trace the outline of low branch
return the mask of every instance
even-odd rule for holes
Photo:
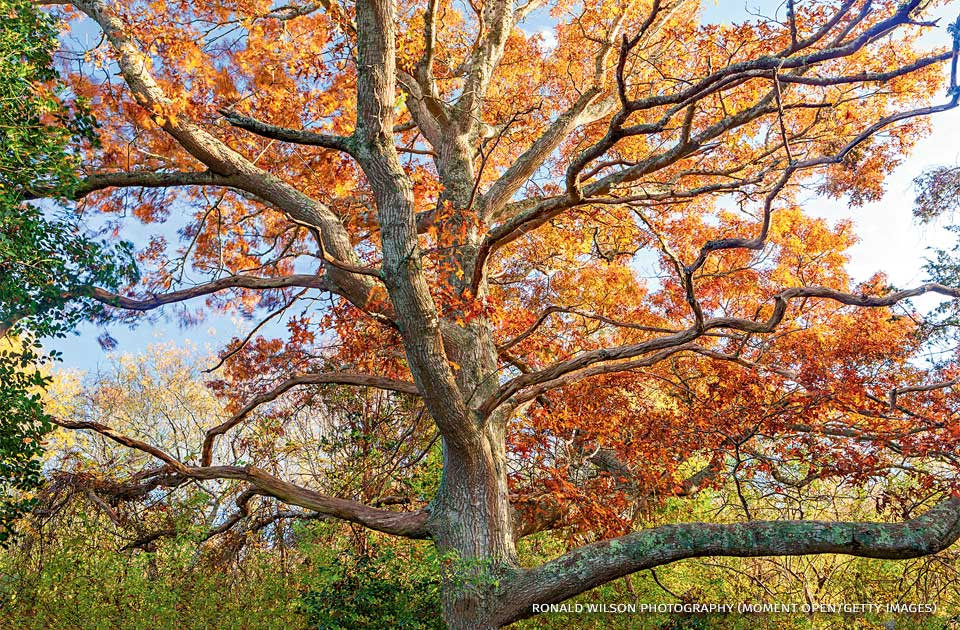
[[[209,529],[201,536],[200,541],[205,542],[232,529],[241,521],[250,516],[249,502],[253,497],[262,494],[258,489],[249,489],[240,494],[236,501],[238,510],[225,519],[218,525]],[[281,510],[250,523],[245,531],[252,532],[261,530],[280,520],[292,519],[303,520],[324,519],[325,515],[314,512],[308,512],[289,510]],[[163,529],[144,535],[121,547],[119,551],[141,548],[148,548],[150,544],[161,538],[176,536],[181,530],[174,527]]]
[[[376,508],[351,500],[333,497],[284,481],[254,466],[188,466],[162,450],[141,440],[122,434],[105,425],[94,422],[77,422],[54,419],[54,423],[64,428],[80,430],[92,430],[124,446],[147,453],[163,461],[169,470],[184,477],[198,480],[231,479],[248,482],[260,494],[274,497],[288,504],[301,507],[344,520],[381,532],[411,538],[426,538],[430,536],[425,525],[429,516],[425,510],[398,512]]]
[[[883,559],[905,559],[929,555],[946,549],[960,537],[960,498],[952,495],[920,517],[900,523],[800,521],[757,521],[728,524],[696,523],[674,524],[640,531],[577,549],[553,561],[522,572],[503,586],[500,600],[511,603],[503,608],[493,625],[499,627],[534,615],[532,605],[557,603],[620,577],[684,559],[711,556],[749,557],[772,556],[793,556],[832,553]]]
[[[183,475],[187,467],[175,458],[159,448],[143,441],[120,433],[107,426],[100,423],[89,421],[71,421],[53,418],[54,423],[64,428],[75,430],[92,430],[126,447],[149,454],[161,460],[174,471]]]

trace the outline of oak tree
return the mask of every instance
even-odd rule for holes
[[[494,628],[533,615],[533,604],[555,603],[634,572],[691,557],[842,553],[875,558],[907,558],[936,553],[960,537],[955,362],[923,363],[924,338],[908,299],[929,292],[956,299],[960,290],[937,282],[897,291],[880,275],[855,285],[844,269],[853,226],[828,224],[805,211],[813,193],[844,198],[853,206],[881,198],[884,178],[927,129],[927,116],[957,107],[955,38],[932,50],[920,38],[940,27],[920,0],[788,0],[780,15],[729,25],[701,22],[698,0],[507,1],[375,0],[274,3],[264,0],[73,0],[63,6],[65,59],[74,94],[88,99],[102,126],[100,147],[83,147],[85,180],[75,193],[81,207],[117,229],[153,233],[138,253],[143,279],[119,292],[95,286],[88,293],[121,316],[177,304],[184,319],[196,320],[196,308],[287,319],[285,336],[236,339],[225,351],[216,390],[231,403],[229,418],[210,418],[200,445],[179,456],[97,421],[60,417],[63,427],[92,431],[156,458],[151,484],[229,478],[282,502],[399,537],[431,539],[446,559],[442,614],[453,628]],[[251,420],[284,415],[317,391],[371,387],[398,401],[411,428],[426,416],[443,444],[439,489],[410,510],[379,507],[284,478],[260,466],[220,462],[217,445]],[[750,509],[751,490],[802,489],[820,478],[859,484],[889,476],[911,482],[914,494],[893,523],[793,520],[757,520]],[[643,526],[660,502],[729,480],[737,487],[742,511],[719,522]],[[527,568],[517,556],[517,539],[552,528],[569,532],[572,550],[546,564]]]

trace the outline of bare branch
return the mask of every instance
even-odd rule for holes
[[[534,323],[523,332],[515,337],[499,345],[497,350],[504,352],[528,338],[538,330],[549,316],[556,313],[568,313],[577,315],[584,318],[600,321],[618,327],[639,330],[648,332],[675,333],[679,331],[660,327],[650,326],[617,320],[595,313],[576,308],[551,305],[544,310]]]
[[[263,494],[258,489],[250,489],[240,494],[236,501],[238,510],[226,518],[218,525],[211,528],[201,536],[200,541],[207,541],[232,529],[244,519],[249,517],[249,501],[255,496]],[[327,519],[326,515],[315,512],[308,512],[288,510],[280,510],[250,523],[245,531],[258,531],[278,521],[291,519],[300,520]],[[120,551],[146,547],[160,538],[176,536],[181,530],[175,528],[166,528],[140,537],[122,547]]]
[[[176,472],[182,474],[187,467],[172,456],[160,449],[141,440],[124,435],[103,424],[90,421],[71,421],[53,418],[54,423],[64,428],[76,430],[92,430],[126,447],[146,453],[159,459]]]
[[[423,510],[412,512],[395,512],[371,507],[355,501],[331,497],[282,480],[254,466],[210,466],[192,467],[184,464],[163,451],[140,440],[123,435],[104,425],[94,422],[76,422],[54,419],[55,423],[65,428],[94,431],[127,447],[147,453],[161,460],[175,473],[191,479],[234,479],[248,482],[261,494],[272,496],[286,503],[306,508],[323,514],[359,524],[374,530],[410,538],[425,538],[429,535],[426,529],[427,513]]]
[[[295,287],[310,288],[326,291],[335,291],[325,276],[300,274],[288,276],[272,278],[239,275],[226,277],[204,284],[163,294],[153,294],[146,298],[137,298],[124,296],[112,293],[100,288],[94,288],[91,297],[98,302],[117,308],[141,311],[151,310],[167,304],[176,303],[228,289],[238,288],[252,290],[269,290]]]
[[[166,172],[144,171],[133,171],[129,172],[113,172],[92,174],[84,178],[73,194],[73,199],[80,199],[93,192],[113,187],[124,188],[133,187],[156,188],[187,186],[217,186],[230,187],[236,183],[230,177],[219,175],[211,171],[184,171]],[[54,191],[35,190],[26,192],[24,199],[29,200],[49,197]]]
[[[950,388],[958,384],[958,379],[952,379],[948,381],[939,382],[923,385],[907,386],[891,389],[888,396],[890,410],[893,411],[897,409],[897,403],[898,397],[904,394],[913,393],[927,392]]]
[[[242,115],[228,109],[222,109],[218,112],[232,125],[263,137],[290,143],[326,148],[352,154],[354,149],[352,139],[349,137],[319,133],[307,130],[299,130],[287,128],[267,123],[252,117]]]

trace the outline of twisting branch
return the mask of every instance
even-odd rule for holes
[[[915,288],[892,292],[881,297],[849,293],[826,287],[808,286],[785,289],[773,296],[774,306],[773,312],[765,322],[733,317],[706,318],[701,325],[638,343],[590,351],[538,371],[518,376],[500,386],[496,392],[480,406],[481,412],[488,414],[509,399],[515,404],[528,400],[553,388],[591,376],[649,366],[674,354],[695,348],[690,343],[708,331],[726,329],[760,334],[773,332],[782,321],[791,300],[806,298],[828,299],[845,305],[872,308],[888,307],[909,298],[928,293],[934,293],[955,298],[960,297],[960,289],[936,283],[928,283]],[[627,360],[647,355],[644,359]]]
[[[498,345],[498,351],[504,352],[528,338],[537,331],[552,314],[561,313],[567,313],[577,315],[584,318],[598,321],[618,327],[639,330],[647,332],[674,333],[679,331],[661,327],[650,326],[617,320],[595,313],[573,307],[567,307],[551,305],[544,310],[531,326],[515,337]]]
[[[707,141],[720,135],[727,129],[741,125],[764,114],[781,111],[777,105],[770,106],[779,92],[778,86],[756,105],[707,129],[687,146],[680,144],[665,154],[655,156],[618,174],[608,176],[586,187],[575,195],[575,199],[559,197],[544,201],[491,231],[478,248],[474,279],[480,277],[490,254],[496,249],[572,207],[593,201],[587,195],[607,193],[612,183],[645,175],[679,159]],[[693,281],[694,275],[705,263],[712,252],[730,249],[760,250],[764,246],[769,230],[774,202],[796,173],[827,165],[841,163],[851,151],[882,130],[898,122],[954,109],[960,100],[960,92],[956,92],[943,104],[904,111],[886,116],[858,134],[834,154],[812,158],[788,165],[764,199],[760,229],[758,235],[751,238],[737,237],[708,241],[701,249],[695,261],[689,265],[682,266],[676,256],[672,257],[687,300],[695,316],[695,327],[702,330],[704,317],[696,298]],[[729,186],[720,184],[705,186],[703,191],[690,191],[691,195],[718,190]],[[608,137],[612,143],[622,135],[612,121]],[[586,164],[585,153],[573,164],[581,168]],[[669,191],[659,191],[655,194],[668,199],[673,194]],[[653,227],[643,216],[639,215],[649,227]],[[602,140],[597,146],[605,144]]]
[[[608,60],[622,31],[624,21],[634,6],[631,2],[618,16],[608,31],[594,60],[594,74],[592,84],[586,87],[574,103],[557,117],[531,145],[498,179],[483,196],[482,218],[487,221],[499,219],[504,207],[509,200],[569,135],[577,127],[599,120],[613,112],[616,102],[612,95],[598,100],[603,91],[604,78],[608,71]],[[658,31],[656,27],[662,25],[683,6],[690,4],[690,0],[680,0],[667,7],[663,7],[660,1],[656,0],[653,4],[647,19],[634,39],[631,48],[641,43],[649,41]]]
[[[490,231],[478,250],[475,275],[481,274],[487,259],[492,252],[520,236],[544,224],[568,209],[594,201],[617,186],[627,184],[690,156],[723,133],[766,115],[778,113],[787,106],[778,102],[779,85],[753,106],[737,114],[729,116],[691,138],[688,121],[681,125],[681,141],[669,150],[586,185],[580,184],[580,174],[588,164],[604,154],[622,138],[663,132],[673,117],[686,108],[688,118],[692,113],[691,105],[710,95],[734,87],[754,78],[771,78],[780,83],[837,84],[888,80],[955,57],[957,52],[936,54],[885,73],[854,75],[831,78],[802,76],[811,68],[821,63],[853,54],[911,19],[907,16],[917,2],[905,3],[893,14],[848,41],[843,39],[853,26],[863,21],[869,11],[866,7],[826,48],[803,55],[796,54],[820,41],[839,24],[855,3],[848,1],[822,29],[779,54],[729,65],[675,93],[648,97],[637,101],[631,100],[626,91],[624,75],[627,56],[636,44],[636,38],[623,40],[617,69],[617,78],[621,109],[611,118],[606,136],[574,158],[566,171],[566,195],[539,200]],[[927,115],[955,107],[956,94],[950,103],[942,106],[918,109],[887,117],[858,136],[839,154],[799,165],[793,171],[838,162],[853,148],[888,125],[911,117]],[[669,108],[658,121],[626,127],[627,118],[633,113],[659,107]]]
[[[182,475],[187,467],[175,458],[159,448],[149,444],[141,440],[124,435],[103,424],[90,421],[70,421],[57,418],[53,418],[54,423],[66,429],[81,430],[92,430],[128,448],[141,451],[153,456],[162,461],[173,471]]]
[[[195,467],[184,464],[160,449],[141,440],[124,435],[103,424],[92,422],[77,422],[54,419],[55,423],[64,428],[82,430],[92,430],[122,445],[151,455],[161,460],[171,472],[190,479],[233,479],[248,482],[261,494],[274,497],[286,503],[299,506],[323,514],[359,524],[374,530],[410,538],[425,538],[429,535],[426,529],[427,513],[422,510],[411,512],[395,512],[371,507],[355,501],[333,497],[284,481],[254,466],[207,466]]]
[[[870,558],[901,559],[925,556],[947,548],[960,538],[960,498],[950,496],[918,518],[899,523],[797,521],[756,521],[730,524],[690,523],[668,525],[640,531],[577,549],[538,567],[522,571],[518,576],[502,586],[502,601],[509,602],[496,617],[495,625],[504,625],[534,615],[532,604],[556,603],[614,579],[683,559],[708,556],[752,557],[838,553]]]
[[[785,187],[795,173],[827,165],[841,163],[851,151],[883,129],[897,122],[917,117],[926,116],[956,108],[959,95],[954,95],[949,102],[940,105],[921,108],[893,114],[878,121],[857,135],[834,155],[813,158],[796,163],[786,168],[778,181],[765,198],[761,226],[758,236],[751,238],[731,238],[708,241],[701,249],[697,259],[687,267],[686,273],[691,274],[702,267],[712,252],[736,248],[756,250],[762,249],[769,231],[773,201]]]
[[[226,518],[218,525],[207,530],[200,538],[200,542],[205,542],[234,528],[243,520],[249,518],[250,514],[249,502],[253,497],[263,494],[254,487],[243,492],[236,498],[237,511]],[[309,512],[289,510],[279,510],[274,513],[252,522],[247,526],[246,531],[259,531],[278,521],[291,519],[302,520],[309,520],[327,518],[326,515],[315,512]],[[165,528],[140,537],[121,547],[121,551],[146,547],[160,538],[176,536],[181,530],[175,528]]]

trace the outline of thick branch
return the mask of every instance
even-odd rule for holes
[[[514,25],[513,0],[489,0],[483,4],[479,17],[483,36],[479,44],[474,50],[468,62],[467,71],[461,96],[457,101],[455,119],[459,133],[468,134],[482,118],[480,111],[494,72],[499,63],[505,49],[508,36]]]
[[[497,220],[504,206],[521,187],[542,165],[548,156],[557,149],[573,130],[579,126],[598,119],[610,113],[614,104],[612,99],[604,100],[595,107],[590,107],[601,90],[594,87],[587,90],[564,112],[557,117],[540,136],[497,180],[482,197],[483,216],[487,220]]]
[[[617,100],[613,93],[600,100],[596,100],[603,90],[605,76],[608,72],[608,59],[622,31],[623,23],[632,7],[632,3],[615,20],[607,32],[595,57],[593,82],[567,110],[561,113],[531,145],[503,174],[491,187],[484,196],[483,210],[486,220],[496,220],[508,201],[570,134],[577,127],[601,119],[614,111]],[[681,10],[699,4],[693,0],[679,0],[662,6],[659,1],[654,2],[647,19],[633,40],[633,46],[650,42],[667,22]],[[646,51],[648,55],[656,56],[661,44],[656,44]]]
[[[428,538],[426,527],[428,513],[422,510],[411,512],[395,512],[371,507],[358,502],[329,496],[282,480],[254,466],[208,466],[194,467],[184,464],[162,450],[143,441],[122,434],[105,425],[94,422],[77,422],[54,419],[55,423],[65,428],[94,431],[124,446],[147,453],[161,460],[174,472],[185,477],[195,479],[234,479],[248,482],[261,494],[274,497],[286,503],[359,524],[377,531],[412,538]]]
[[[553,561],[522,573],[503,587],[502,601],[511,602],[499,614],[494,625],[504,625],[533,615],[532,605],[559,602],[626,575],[688,558],[711,556],[747,557],[804,555],[834,553],[881,559],[903,559],[924,556],[946,549],[960,537],[960,498],[950,497],[917,518],[901,523],[798,521],[759,521],[729,524],[695,523],[675,524],[644,530],[577,549]]]
[[[476,428],[468,422],[466,403],[446,354],[437,308],[429,289],[429,283],[421,263],[417,234],[417,222],[412,182],[400,163],[393,139],[394,107],[396,96],[396,17],[393,3],[387,0],[364,0],[357,3],[357,44],[358,66],[357,87],[357,157],[376,199],[382,244],[382,276],[395,312],[397,326],[402,336],[410,370],[421,394],[449,447],[458,448],[478,439]]]
[[[78,200],[93,192],[114,187],[127,188],[131,187],[160,188],[183,186],[231,186],[235,184],[230,177],[219,175],[211,171],[177,171],[171,172],[132,171],[128,172],[118,172],[96,173],[87,176],[73,192],[72,198]],[[34,190],[25,192],[24,200],[45,198],[55,193],[51,190]]]

